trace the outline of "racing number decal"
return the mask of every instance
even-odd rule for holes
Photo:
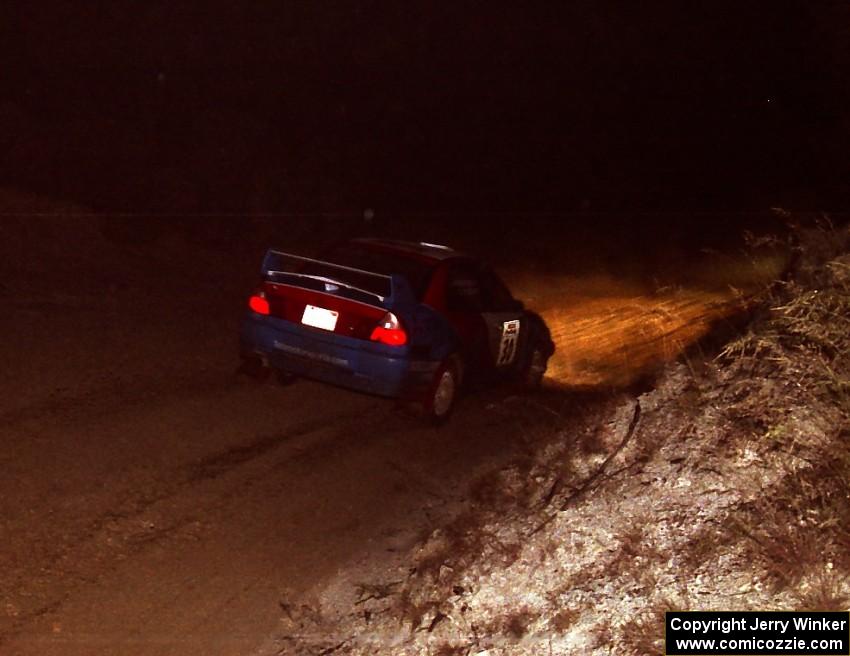
[[[513,362],[516,356],[520,323],[519,319],[502,322],[502,332],[497,363],[498,366],[508,365]]]

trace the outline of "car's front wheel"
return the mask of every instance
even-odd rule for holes
[[[521,383],[524,388],[531,390],[535,390],[541,387],[548,364],[548,356],[542,345],[536,344],[531,348],[526,365],[521,373]]]
[[[426,416],[431,422],[438,425],[444,423],[452,413],[459,393],[461,380],[461,367],[459,361],[453,357],[444,361],[437,370],[432,384],[424,401],[423,406]]]

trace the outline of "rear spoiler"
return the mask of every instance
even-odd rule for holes
[[[264,280],[309,287],[308,281],[315,281],[334,285],[357,294],[375,298],[382,307],[389,307],[401,304],[416,303],[415,297],[406,278],[398,274],[387,275],[317,259],[269,249],[263,260],[261,274]],[[375,281],[375,285],[362,286],[353,284],[350,280],[346,280],[344,274],[336,276],[312,274],[299,271],[283,271],[286,260],[292,260],[306,264],[313,264],[333,270],[366,277]]]

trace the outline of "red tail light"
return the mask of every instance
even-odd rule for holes
[[[255,294],[250,297],[249,304],[250,309],[255,312],[262,315],[270,315],[270,306],[268,300],[262,295]]]
[[[372,332],[370,339],[376,341],[393,346],[401,346],[407,343],[407,335],[396,316],[392,312],[387,312]]]

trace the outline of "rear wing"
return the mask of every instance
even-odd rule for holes
[[[261,275],[265,281],[279,283],[331,293],[381,307],[387,308],[401,304],[416,303],[415,297],[407,280],[399,274],[383,274],[321,260],[269,249],[263,259]],[[292,262],[299,264],[292,270]],[[291,270],[286,271],[288,262]]]

